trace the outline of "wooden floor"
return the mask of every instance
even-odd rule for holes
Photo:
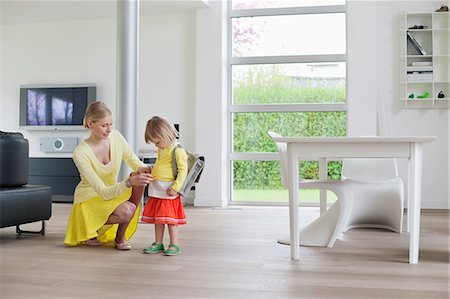
[[[47,222],[47,235],[24,235],[17,239],[14,228],[0,228],[0,299],[19,298],[182,298],[449,298],[449,213],[425,211],[422,215],[419,264],[413,265],[408,264],[408,235],[369,229],[356,229],[348,231],[332,248],[300,247],[300,261],[291,261],[289,247],[277,244],[275,239],[288,233],[288,207],[270,207],[186,208],[189,224],[180,228],[182,254],[174,257],[141,254],[141,250],[153,241],[153,225],[141,224],[131,242],[133,249],[127,252],[115,250],[112,245],[96,248],[81,246],[69,248],[62,245],[71,204],[53,204],[53,217]],[[317,209],[306,208],[300,210],[300,215],[306,222],[317,216]]]

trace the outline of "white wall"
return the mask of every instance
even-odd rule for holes
[[[374,36],[376,33],[376,27],[372,25],[376,23],[376,4],[364,1],[352,1],[347,3],[347,99],[347,125],[348,135],[352,136],[365,135],[376,135],[376,104],[377,98],[375,81],[376,83],[376,60],[378,48]]]
[[[164,115],[173,122],[180,124],[180,142],[189,149],[195,150],[195,121],[196,117],[195,106],[195,14],[180,14],[178,15],[165,15],[141,18],[140,28],[140,99],[138,117],[137,134],[138,144],[145,147],[144,140],[144,131],[146,122],[152,115]]]
[[[197,10],[197,17],[196,36],[197,40],[196,55],[196,109],[197,113],[196,126],[196,145],[197,151],[205,155],[205,167],[200,184],[196,189],[196,196],[195,205],[204,206],[225,206],[228,202],[227,192],[228,170],[226,161],[227,147],[227,125],[226,66],[226,9],[225,4],[218,1],[212,1],[208,9]]]
[[[348,36],[349,41],[348,58],[349,62],[348,71],[348,87],[349,103],[348,126],[350,135],[371,134],[376,132],[376,99],[382,100],[386,112],[390,135],[428,135],[437,136],[437,140],[424,146],[422,208],[450,208],[449,184],[450,180],[449,171],[449,109],[404,109],[400,100],[399,83],[399,45],[401,41],[399,36],[400,26],[400,13],[404,11],[413,12],[430,12],[440,7],[442,1],[351,1],[348,6],[348,17],[349,21]],[[406,180],[406,164],[404,160],[400,165],[402,177]]]
[[[181,140],[186,146],[204,154],[207,159],[207,167],[197,190],[196,205],[213,206],[222,206],[227,204],[227,173],[226,76],[224,72],[225,59],[224,26],[223,2],[210,1],[211,8],[200,9],[194,14],[186,14],[145,17],[141,18],[140,79],[140,95],[137,136],[139,147],[145,146],[141,138],[147,118],[155,114],[161,114],[181,124]],[[383,98],[391,135],[437,135],[437,140],[424,148],[423,189],[423,208],[449,208],[449,180],[450,122],[448,109],[430,109],[424,110],[402,109],[399,97],[399,12],[404,11],[429,11],[440,6],[441,1],[350,1],[348,8],[348,128],[351,135],[372,134],[376,133],[376,100]],[[96,82],[98,87],[98,98],[103,100],[115,109],[115,31],[115,19],[97,19],[91,20],[13,25],[5,25],[0,36],[1,73],[0,84],[0,130],[18,131],[18,97],[20,84]],[[39,151],[39,137],[51,133],[23,131],[30,140],[31,156],[47,156]],[[61,132],[61,136],[73,136],[74,132]],[[405,175],[405,163],[401,172]],[[82,137],[85,133],[77,132]]]
[[[9,131],[19,131],[19,85],[24,84],[54,84],[77,83],[97,83],[97,99],[105,101],[114,111],[115,95],[115,21],[111,19],[102,19],[100,20],[92,20],[12,25],[4,26],[4,45],[3,68],[4,75],[2,95],[4,103],[2,111],[2,128]],[[48,155],[39,151],[39,137],[44,136],[74,136],[85,137],[84,132],[58,132],[22,131],[30,143],[30,157],[46,156]],[[61,156],[65,154],[52,154]]]
[[[97,98],[107,103],[115,114],[116,92],[116,19],[95,19],[87,20],[11,25],[4,25],[2,70],[5,75],[2,81],[0,121],[1,130],[19,131],[19,85],[27,84],[97,83]],[[193,13],[188,14],[141,17],[140,40],[140,94],[137,137],[138,148],[146,147],[143,136],[146,120],[154,114],[164,115],[181,126],[181,141],[188,149],[195,146],[194,133],[195,111],[194,107],[195,79],[195,17]],[[86,135],[84,131],[76,132],[72,131],[60,132],[22,131],[30,143],[30,156],[72,156],[68,154],[47,154],[39,151],[39,138],[43,136],[77,136],[83,139]]]

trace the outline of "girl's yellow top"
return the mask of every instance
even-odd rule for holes
[[[186,153],[183,148],[178,148],[178,143],[173,143],[173,144],[164,149],[158,149],[156,162],[152,170],[152,175],[156,180],[167,181],[174,181],[172,186],[173,190],[178,192],[182,186],[187,175],[188,171],[188,158]],[[178,171],[177,177],[174,176],[172,165],[172,151],[176,149],[175,156]]]

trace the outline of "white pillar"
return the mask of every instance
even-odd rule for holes
[[[137,114],[138,80],[138,68],[139,48],[138,44],[139,38],[139,0],[118,0],[117,3],[117,96],[116,100],[117,114],[117,127],[136,153],[137,147],[136,136]]]

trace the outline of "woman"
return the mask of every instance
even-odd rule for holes
[[[126,241],[132,236],[136,229],[139,215],[138,209],[145,185],[153,180],[149,168],[138,159],[122,135],[117,131],[112,129],[112,114],[109,108],[102,102],[94,102],[87,107],[83,123],[90,132],[90,136],[76,147],[73,153],[73,159],[80,174],[81,179],[75,190],[74,197],[74,203],[69,220],[64,243],[68,246],[75,246],[83,243],[89,246],[99,246],[106,242],[114,241],[116,248],[120,250],[128,250],[132,248]],[[123,159],[134,171],[127,179],[117,182],[119,171]]]

